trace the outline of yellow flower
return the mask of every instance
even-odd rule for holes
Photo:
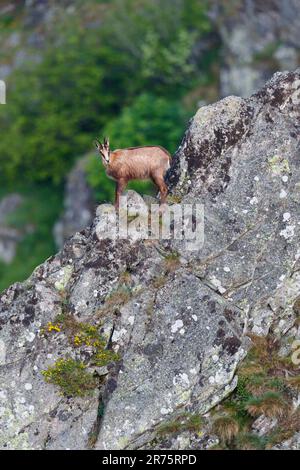
[[[61,329],[59,325],[58,324],[54,324],[51,322],[49,322],[47,326],[48,333],[49,332],[53,331],[60,332],[61,330]]]
[[[81,340],[79,336],[77,334],[74,338],[74,345],[76,346],[80,346],[81,344]]]

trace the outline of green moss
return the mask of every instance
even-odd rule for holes
[[[86,365],[82,362],[77,361],[73,359],[58,359],[55,364],[42,372],[43,375],[46,382],[53,384],[59,387],[64,395],[69,396],[84,396],[92,391],[96,387],[97,383],[93,375],[86,370]]]
[[[180,257],[180,255],[177,251],[173,251],[169,253],[165,256],[165,260],[170,261],[176,260],[178,261]]]

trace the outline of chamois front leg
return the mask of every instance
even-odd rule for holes
[[[120,197],[127,184],[127,181],[123,179],[121,179],[116,182],[115,200],[115,207],[117,211],[119,208]]]

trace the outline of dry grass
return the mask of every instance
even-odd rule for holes
[[[219,437],[222,442],[226,443],[230,443],[236,437],[239,432],[240,429],[239,424],[236,419],[235,420],[232,416],[226,415],[224,415],[216,418],[213,423],[213,432]]]
[[[216,433],[220,436],[222,446],[228,449],[260,449],[269,448],[287,439],[300,429],[300,411],[293,410],[293,400],[300,388],[300,381],[299,366],[293,364],[290,357],[283,357],[279,354],[280,344],[270,334],[267,338],[251,335],[253,346],[246,357],[238,368],[238,384],[234,392],[219,407],[217,412],[229,417],[237,422],[240,430],[230,440],[226,442],[226,420],[220,422]],[[276,427],[262,437],[253,432],[252,427],[255,420],[260,416],[277,419]],[[221,432],[225,429],[223,439]],[[229,437],[231,432],[229,424]]]
[[[148,318],[150,319],[152,317],[154,310],[154,301],[152,300],[150,301],[149,301],[146,307],[145,312]]]
[[[165,285],[167,283],[168,279],[168,275],[175,272],[179,267],[181,263],[180,262],[180,257],[178,253],[176,252],[172,252],[164,256],[164,259],[161,265],[161,274],[157,275],[152,281],[152,285],[155,289],[159,289]]]
[[[295,389],[300,392],[300,375],[297,375],[293,377],[289,377],[287,380],[287,383],[290,387]]]
[[[274,365],[274,355],[278,348],[278,344],[276,340],[270,337],[262,337],[251,334],[248,334],[251,340],[253,345],[249,353],[247,362],[252,360],[256,365],[266,366],[267,365]],[[277,354],[276,355],[276,364],[278,359]]]
[[[264,415],[270,418],[279,418],[283,416],[287,411],[288,406],[284,399],[280,394],[273,392],[268,392],[264,394],[264,395],[250,399],[246,406],[246,410],[248,411],[251,416],[256,417]]]
[[[132,276],[130,272],[126,270],[121,275],[119,279],[119,286],[125,285],[125,286],[129,287],[131,285],[132,281]]]
[[[175,272],[179,267],[180,265],[180,259],[179,254],[174,252],[169,255],[166,256],[164,262],[164,270],[167,274]]]
[[[276,428],[270,435],[268,439],[267,449],[271,448],[275,445],[280,443],[292,437],[295,433],[300,431],[300,411],[298,408],[297,410],[291,411],[282,417],[279,422]]]
[[[165,275],[161,275],[156,277],[155,277],[152,282],[153,287],[156,289],[158,289],[162,287],[166,284],[167,280],[167,277]]]
[[[118,312],[118,310],[132,298],[132,292],[128,287],[124,286],[120,286],[111,292],[106,298],[104,306],[97,312],[97,316],[102,316],[109,313],[112,314]]]
[[[160,435],[174,434],[174,433],[187,431],[194,432],[199,432],[203,424],[203,420],[202,420],[201,416],[194,414],[184,413],[173,420],[162,424],[158,428],[157,433]]]
[[[294,313],[299,317],[300,315],[300,297],[298,297],[294,303],[293,308]]]

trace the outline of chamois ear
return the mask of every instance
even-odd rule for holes
[[[109,146],[109,138],[106,138],[105,136],[104,141],[104,148],[105,146],[108,150]]]
[[[104,146],[100,143],[102,142],[100,142],[96,139],[94,142],[95,145],[98,150],[101,150],[103,147]]]

